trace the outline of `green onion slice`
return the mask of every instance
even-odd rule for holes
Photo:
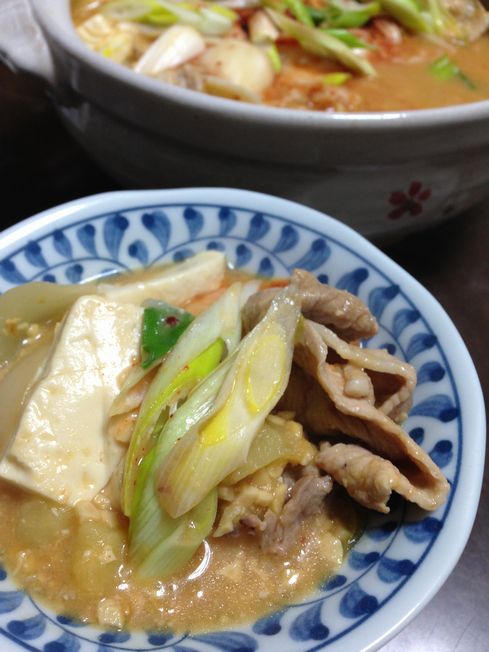
[[[436,60],[430,65],[429,69],[433,76],[440,80],[445,81],[453,79],[458,79],[463,82],[466,86],[472,90],[476,90],[476,85],[462,72],[458,66],[445,55]]]

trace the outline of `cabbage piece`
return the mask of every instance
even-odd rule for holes
[[[76,28],[79,34],[87,45],[93,50],[119,63],[125,63],[131,55],[136,35],[134,30],[127,28],[127,24],[124,28],[100,13],[93,15]]]
[[[265,9],[277,26],[286,34],[296,39],[303,49],[323,57],[337,61],[349,69],[366,76],[374,76],[375,72],[374,68],[366,59],[361,57],[356,54],[346,45],[339,39],[324,32],[323,30],[305,25],[291,18],[272,9]]]
[[[137,468],[141,460],[151,449],[157,434],[155,427],[159,420],[161,427],[168,416],[166,408],[173,406],[183,399],[204,375],[198,365],[189,368],[190,363],[220,338],[223,342],[223,350],[233,351],[239,341],[241,334],[240,305],[241,284],[237,283],[232,286],[207,310],[194,320],[177,342],[156,374],[142,403],[125,460],[122,493],[122,511],[128,516],[131,511],[131,505],[136,478]]]
[[[134,67],[135,71],[143,74],[156,75],[166,70],[177,67],[198,56],[205,50],[205,42],[203,36],[193,27],[189,25],[174,25],[168,29],[157,39],[152,44],[138,61]]]
[[[162,465],[158,474],[157,485],[160,502],[165,510],[173,517],[177,518],[195,506],[216,486],[246,460],[252,441],[285,390],[290,373],[294,346],[294,338],[300,315],[300,308],[293,299],[293,288],[288,288],[276,296],[265,316],[240,344],[234,363],[228,374],[218,397],[212,414],[205,422],[190,429],[177,443]]]

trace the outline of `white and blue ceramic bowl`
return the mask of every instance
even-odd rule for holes
[[[2,652],[112,652],[116,650],[187,652],[301,652],[317,650],[352,652],[377,649],[406,624],[435,594],[455,566],[470,533],[479,498],[485,446],[485,419],[481,390],[471,359],[453,324],[435,299],[403,270],[359,235],[330,217],[293,203],[265,195],[229,189],[185,189],[168,191],[124,192],[101,195],[73,202],[33,217],[4,232],[0,238],[0,291],[31,280],[76,283],[112,272],[168,261],[177,261],[203,249],[222,249],[234,266],[267,276],[288,274],[295,267],[303,267],[331,284],[359,295],[376,316],[381,328],[371,345],[385,348],[415,365],[419,382],[406,429],[442,469],[452,486],[447,504],[434,513],[423,513],[400,500],[393,500],[390,515],[372,514],[365,532],[338,573],[326,580],[306,602],[289,606],[252,624],[227,631],[191,636],[173,636],[170,621],[162,622],[160,632],[106,631],[83,625],[33,600],[14,585],[5,568],[0,567],[0,648]]]

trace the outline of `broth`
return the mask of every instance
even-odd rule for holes
[[[337,570],[358,526],[356,514],[351,502],[334,495],[328,504],[328,511],[306,520],[297,543],[286,557],[263,553],[253,536],[244,534],[234,537],[210,538],[198,555],[179,573],[165,580],[145,581],[138,579],[127,558],[127,522],[121,517],[110,518],[110,522],[84,520],[79,509],[61,509],[53,503],[17,490],[1,482],[0,487],[0,516],[3,534],[0,540],[1,560],[12,573],[17,582],[36,598],[45,601],[61,613],[73,616],[82,621],[118,628],[169,629],[176,633],[205,631],[251,621],[313,592],[327,576]]]
[[[351,31],[351,35],[364,41],[370,49],[368,57],[377,74],[373,77],[353,74],[340,83],[324,83],[328,76],[344,73],[347,69],[329,58],[320,58],[304,50],[290,38],[279,38],[276,45],[280,58],[280,70],[275,70],[272,80],[257,92],[245,93],[223,89],[218,83],[218,88],[210,91],[202,81],[208,73],[200,54],[179,67],[153,75],[164,81],[236,99],[261,102],[270,106],[323,111],[355,112],[398,111],[434,108],[476,102],[489,98],[489,36],[485,34],[471,42],[447,42],[437,38],[431,39],[402,28],[394,20],[381,17],[365,26]],[[103,10],[106,0],[71,0],[75,26],[80,26]],[[132,67],[158,35],[147,30],[140,33],[122,62]],[[241,22],[225,37],[240,41],[248,39],[247,27],[241,27],[248,14],[244,13],[239,15]],[[432,69],[433,64],[445,58],[449,60],[452,73],[435,75]],[[220,76],[218,68],[211,73]],[[319,5],[311,0],[312,7]],[[93,42],[90,47],[98,49]]]

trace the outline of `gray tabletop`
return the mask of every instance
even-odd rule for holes
[[[0,185],[2,193],[2,228],[42,210],[77,197],[118,188],[115,183],[98,170],[63,130],[37,82],[24,76],[16,76],[0,65]],[[422,283],[442,304],[459,330],[474,360],[485,396],[489,395],[489,200],[451,222],[383,249]],[[387,652],[489,652],[489,487],[486,461],[486,473],[479,509],[472,534],[462,557],[451,576],[430,604],[399,634],[382,649]]]

